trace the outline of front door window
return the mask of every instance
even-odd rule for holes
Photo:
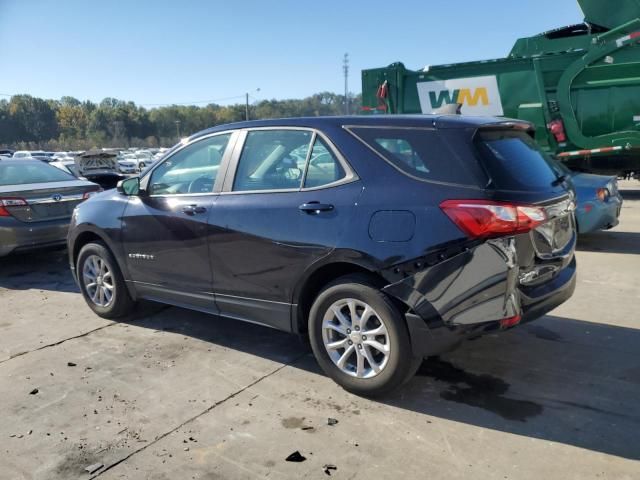
[[[155,169],[152,175],[148,190],[150,195],[200,194],[205,193],[211,193],[216,180],[224,152],[228,145],[231,133],[210,137],[197,142],[179,151],[165,161]]]

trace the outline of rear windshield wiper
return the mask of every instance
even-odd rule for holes
[[[567,180],[568,176],[563,174],[563,175],[558,176],[550,185],[554,187],[557,186],[563,183]]]

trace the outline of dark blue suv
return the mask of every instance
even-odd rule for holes
[[[220,126],[198,133],[177,145],[154,167],[83,203],[74,212],[68,240],[71,265],[87,303],[97,314],[110,319],[126,315],[141,298],[265,325],[307,336],[322,369],[345,389],[364,395],[380,395],[410,379],[424,357],[436,355],[482,333],[506,329],[541,316],[569,298],[575,289],[575,233],[573,195],[532,139],[531,124],[501,119],[452,116],[373,116],[310,118],[256,121]]]

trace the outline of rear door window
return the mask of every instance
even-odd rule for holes
[[[476,139],[476,144],[485,165],[496,189],[503,190],[535,191],[548,190],[557,179],[559,175],[554,168],[553,160],[549,158],[526,132],[516,132],[509,130],[481,131]]]
[[[311,141],[313,135],[311,131],[301,130],[273,129],[275,130],[258,130],[248,132],[235,175],[233,187],[233,191],[291,190],[300,188]]]
[[[421,180],[478,186],[478,179],[475,174],[477,166],[468,165],[451,150],[437,130],[418,128],[361,127],[353,127],[348,129],[358,138],[396,168],[413,177]],[[473,162],[478,162],[471,156]]]
[[[304,188],[313,188],[331,184],[345,177],[345,172],[340,163],[327,144],[320,136],[317,135],[309,160],[304,183]]]

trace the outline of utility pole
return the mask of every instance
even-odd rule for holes
[[[344,86],[345,108],[345,114],[349,116],[349,106],[348,87],[348,83],[349,61],[349,57],[348,53],[345,53],[343,59]]]
[[[178,140],[180,137],[180,120],[176,120],[174,123],[176,124],[176,128]]]
[[[249,121],[249,99],[250,95],[248,91],[245,95],[245,120]],[[256,88],[255,92],[260,92],[260,88]]]

